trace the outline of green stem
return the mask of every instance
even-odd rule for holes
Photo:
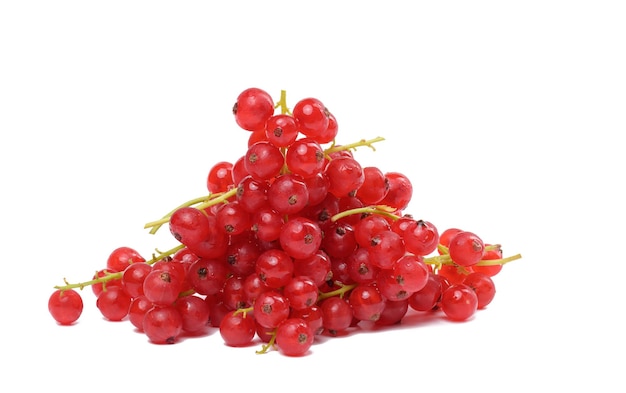
[[[356,149],[357,147],[364,146],[370,147],[374,151],[376,150],[373,144],[378,142],[386,140],[382,137],[376,137],[376,138],[368,140],[363,139],[357,142],[351,144],[343,145],[334,145],[334,144],[330,147],[324,150],[325,155],[328,155],[332,153],[342,151]]]
[[[92,285],[101,283],[104,284],[109,281],[116,279],[121,279],[123,272],[117,272],[113,273],[108,273],[101,277],[87,281],[78,283],[71,284],[64,279],[66,285],[62,286],[55,286],[54,289],[64,290],[77,288],[81,290],[86,287]],[[146,261],[147,264],[151,265],[172,255],[183,248],[185,246],[181,244],[173,248],[164,252],[160,252],[150,260]]]
[[[400,217],[392,213],[397,209],[384,205],[376,205],[374,206],[368,206],[346,210],[339,213],[331,217],[331,221],[334,222],[340,219],[350,215],[357,214],[377,214],[385,216],[395,220],[399,219]]]
[[[276,329],[273,329],[275,330],[271,333],[271,337],[269,342],[263,345],[261,350],[256,351],[256,354],[264,354],[266,353],[274,346],[276,338]]]
[[[275,104],[275,108],[280,108],[281,114],[291,114],[291,112],[287,106],[286,94],[286,90],[281,90],[280,97],[279,101]]]
[[[228,191],[223,193],[219,196],[215,198],[213,198],[196,206],[197,209],[202,210],[203,210],[209,207],[225,201],[235,195],[236,195],[237,191],[237,187],[234,187],[234,188]]]
[[[349,291],[355,288],[358,284],[351,284],[347,285],[337,282],[336,284],[340,286],[341,287],[337,289],[332,291],[326,292],[321,292],[318,296],[318,301],[326,299],[331,297],[338,296],[343,297],[344,294]]]

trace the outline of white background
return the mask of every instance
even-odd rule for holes
[[[490,392],[579,388],[583,391],[623,391],[624,311],[624,145],[626,90],[626,13],[620,1],[546,1],[491,1],[387,2],[275,1],[204,2],[126,1],[5,1],[0,4],[0,225],[3,263],[1,290],[2,385],[25,392],[42,382],[48,391],[171,390],[190,392],[226,388],[280,391],[290,387],[335,391],[342,389]],[[207,170],[219,160],[233,161],[244,153],[248,132],[237,129],[230,110],[239,92],[254,85],[276,96],[285,88],[290,103],[310,95],[321,99],[339,120],[339,144],[383,135],[375,153],[363,147],[355,155],[364,164],[409,175],[415,191],[407,211],[440,227],[459,227],[478,233],[488,242],[501,243],[506,254],[523,254],[495,277],[498,292],[492,304],[466,324],[413,318],[400,328],[321,341],[306,358],[287,358],[276,352],[255,356],[256,346],[239,349],[224,347],[217,332],[170,346],[153,346],[127,322],[106,323],[95,308],[95,297],[85,289],[85,312],[76,326],[58,327],[47,313],[47,300],[55,284],[89,279],[113,249],[126,244],[146,254],[175,245],[166,230],[152,237],[142,227],[185,200],[204,195]]]

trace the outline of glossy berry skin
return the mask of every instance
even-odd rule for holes
[[[152,266],[144,262],[139,263],[134,263],[127,267],[124,271],[122,275],[122,286],[129,295],[134,298],[140,296],[144,294],[143,289],[143,283],[146,277],[152,270]]]
[[[289,318],[296,318],[303,319],[309,326],[315,335],[321,334],[324,330],[323,326],[322,313],[320,307],[316,305],[311,306],[311,307],[303,309],[293,309],[291,310]]]
[[[276,290],[269,290],[260,294],[257,298],[253,306],[254,317],[260,326],[270,329],[272,329],[276,327],[289,316],[290,308],[288,301],[283,294]]]
[[[323,320],[324,331],[329,335],[334,336],[346,330],[351,326],[353,319],[353,312],[351,307],[347,301],[339,297],[331,297],[324,300],[321,304],[321,308]]]
[[[379,203],[386,195],[389,189],[389,185],[385,175],[378,167],[363,167],[364,178],[364,182],[355,195],[366,205],[374,205]]]
[[[430,254],[436,250],[439,243],[439,235],[436,227],[431,222],[422,220],[417,220],[407,225],[403,232],[403,239],[404,239],[407,251],[420,256],[425,256]]]
[[[183,331],[183,320],[178,310],[173,306],[164,306],[162,307],[156,306],[146,312],[143,322],[143,330],[151,342],[157,344],[174,344]]]
[[[486,307],[495,298],[496,290],[495,285],[492,279],[486,274],[479,272],[473,272],[467,276],[463,282],[466,285],[473,289],[476,293],[478,300],[477,308],[482,309]]]
[[[381,326],[388,326],[400,323],[406,314],[409,308],[409,301],[406,299],[402,300],[396,301],[385,301],[385,307],[380,315],[379,319],[375,320],[375,324]]]
[[[225,192],[229,190],[233,185],[233,177],[232,173],[233,169],[233,164],[224,160],[213,165],[210,169],[207,178],[207,188],[210,193],[216,193]]]
[[[405,254],[394,263],[392,270],[394,276],[397,282],[401,285],[403,289],[409,293],[413,293],[422,289],[426,284],[428,280],[430,272],[429,269],[421,257],[411,254]]]
[[[217,227],[228,235],[237,235],[249,230],[251,226],[251,214],[237,201],[232,202],[221,205],[218,209],[215,216],[217,221]]]
[[[374,285],[359,285],[353,289],[350,293],[348,300],[353,311],[353,316],[359,320],[368,321],[374,321],[378,320],[385,307],[385,302],[383,297]]]
[[[283,292],[289,303],[292,309],[306,309],[316,304],[318,297],[318,288],[313,280],[305,276],[295,276],[283,287]]]
[[[174,307],[178,310],[181,316],[183,324],[182,325],[182,331],[189,333],[194,333],[203,332],[209,325],[210,309],[208,303],[201,297],[193,295],[189,295],[180,298],[174,303]]]
[[[258,88],[249,88],[240,93],[232,109],[236,123],[243,129],[249,131],[255,131],[260,130],[264,133],[266,121],[274,114],[274,105],[273,100],[267,92]]]
[[[406,209],[412,197],[413,191],[413,187],[409,178],[404,174],[397,172],[388,172],[384,174],[390,186],[386,195],[378,204],[389,206],[401,211]]]
[[[483,241],[478,236],[471,232],[464,231],[455,235],[450,241],[448,248],[450,257],[457,265],[467,267],[474,265],[480,261],[484,254],[485,247]]]
[[[267,140],[274,145],[278,147],[288,147],[298,138],[298,127],[295,120],[292,116],[285,114],[278,114],[269,118],[266,123],[266,128],[265,132]]]
[[[325,171],[329,181],[329,192],[339,198],[354,195],[364,182],[364,176],[363,169],[356,159],[349,157],[339,157],[331,160],[328,164]]]
[[[156,305],[171,305],[178,297],[183,287],[184,282],[182,280],[184,276],[182,277],[163,270],[153,270],[145,277],[143,285],[143,290],[144,294],[150,301]]]
[[[128,314],[132,299],[121,287],[110,287],[101,292],[97,299],[96,304],[97,307],[103,316],[110,321],[120,321],[125,318]]]
[[[313,256],[319,249],[322,242],[322,231],[318,225],[311,220],[304,217],[294,217],[286,222],[282,227],[279,239],[280,245],[285,252],[293,258],[304,259]]]
[[[194,244],[198,244],[209,236],[210,230],[209,219],[205,213],[193,207],[182,207],[173,212],[169,221],[169,226],[170,232],[175,239],[185,245]]]
[[[62,291],[60,290],[55,290],[51,295],[48,302],[48,309],[54,320],[61,325],[71,325],[79,318],[82,313],[84,305],[81,297],[79,293],[72,289]]]
[[[143,320],[147,312],[154,307],[153,303],[148,300],[145,296],[141,295],[132,299],[128,314],[128,318],[132,325],[136,327],[139,331],[143,331]]]
[[[284,164],[284,158],[279,148],[266,141],[260,141],[250,146],[246,152],[244,162],[245,169],[249,175],[258,180],[269,180],[279,174]]]
[[[226,345],[234,347],[239,347],[247,345],[251,343],[256,333],[256,324],[254,318],[250,315],[234,310],[227,313],[222,319],[219,326],[219,332]]]
[[[290,172],[298,175],[304,178],[312,177],[322,172],[326,164],[324,158],[324,153],[320,144],[314,140],[309,138],[303,138],[294,142],[287,151],[285,157],[285,162]]]
[[[202,295],[213,295],[220,292],[229,274],[229,270],[222,261],[215,259],[200,259],[193,263],[192,263],[187,272],[186,278],[196,292]]]
[[[303,356],[308,352],[314,341],[314,332],[305,320],[298,318],[288,318],[279,325],[276,332],[276,344],[280,352],[287,356]]]
[[[135,250],[129,247],[119,247],[112,252],[109,256],[107,260],[107,270],[114,272],[120,272],[127,268],[131,263],[136,262],[145,262],[145,259]]]
[[[293,117],[295,118],[301,133],[314,139],[319,136],[325,133],[329,125],[329,113],[322,102],[315,98],[306,98],[297,102],[292,109]]]
[[[260,254],[257,260],[255,269],[260,278],[268,287],[276,289],[284,286],[290,281],[293,275],[294,267],[292,258],[284,251],[280,249],[269,249]]]
[[[429,311],[435,308],[440,300],[443,289],[441,281],[435,274],[429,273],[427,281],[423,288],[409,296],[408,300],[409,306],[416,311]]]
[[[270,186],[267,193],[268,202],[271,207],[279,213],[285,215],[292,215],[300,212],[307,206],[309,198],[308,190],[303,178],[295,174],[287,173],[277,177]]]
[[[474,315],[478,307],[478,298],[474,290],[468,286],[463,284],[455,284],[444,290],[441,299],[440,306],[447,318],[453,321],[465,321]]]

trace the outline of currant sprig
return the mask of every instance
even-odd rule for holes
[[[303,98],[289,108],[284,89],[276,103],[266,91],[249,87],[238,96],[232,110],[236,125],[250,134],[244,155],[231,162],[217,162],[209,171],[206,183],[209,194],[183,202],[160,218],[143,225],[153,235],[166,224],[179,245],[163,252],[158,250],[147,260],[131,247],[119,247],[111,252],[104,269],[98,270],[91,280],[55,286],[49,301],[49,312],[60,325],[73,324],[80,316],[84,305],[78,291],[90,286],[96,297],[96,305],[106,319],[116,321],[127,319],[154,343],[171,344],[186,334],[198,336],[215,327],[227,346],[246,346],[255,340],[263,342],[259,354],[277,350],[287,356],[305,356],[318,335],[336,337],[362,322],[383,327],[403,322],[409,312],[442,313],[448,320],[467,320],[490,303],[496,293],[493,278],[507,264],[521,258],[521,254],[503,256],[501,244],[488,244],[472,232],[451,227],[441,232],[433,223],[404,214],[413,194],[411,180],[399,171],[385,172],[374,166],[363,167],[355,156],[359,147],[375,148],[385,138],[362,139],[350,144],[337,144],[338,123],[332,112],[318,98]]]

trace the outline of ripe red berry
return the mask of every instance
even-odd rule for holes
[[[276,344],[281,353],[288,356],[301,356],[306,354],[312,345],[314,340],[314,332],[305,320],[298,318],[288,318],[279,325],[276,332]]]
[[[441,299],[440,306],[445,315],[451,320],[456,321],[463,321],[469,319],[476,312],[478,305],[478,298],[474,290],[468,286],[463,284],[456,284],[447,288],[443,293]]]
[[[485,247],[483,241],[478,236],[470,232],[465,231],[457,233],[451,240],[448,246],[450,257],[457,265],[468,267],[474,265],[480,261],[484,255]]]
[[[300,132],[308,137],[317,138],[325,133],[329,125],[329,112],[321,101],[315,98],[306,98],[297,102],[294,106],[292,111],[293,115],[297,122]]]
[[[181,314],[174,306],[170,305],[171,306],[156,306],[147,311],[143,320],[143,330],[151,342],[158,344],[172,344],[176,342],[183,330],[183,320]]]
[[[207,179],[207,188],[210,193],[216,193],[225,192],[234,185],[232,172],[233,170],[233,163],[222,161],[215,164],[210,168]]]
[[[266,121],[274,114],[274,105],[273,100],[269,93],[259,88],[249,88],[240,93],[232,109],[236,122],[243,130],[254,131],[261,130],[264,134]]]
[[[55,290],[51,295],[48,302],[48,309],[53,318],[61,325],[69,325],[75,322],[81,316],[83,309],[83,302],[79,293],[72,289],[66,290]]]
[[[120,247],[112,251],[107,260],[107,270],[114,272],[121,272],[132,263],[137,262],[145,262],[145,259],[135,250],[129,247]]]

